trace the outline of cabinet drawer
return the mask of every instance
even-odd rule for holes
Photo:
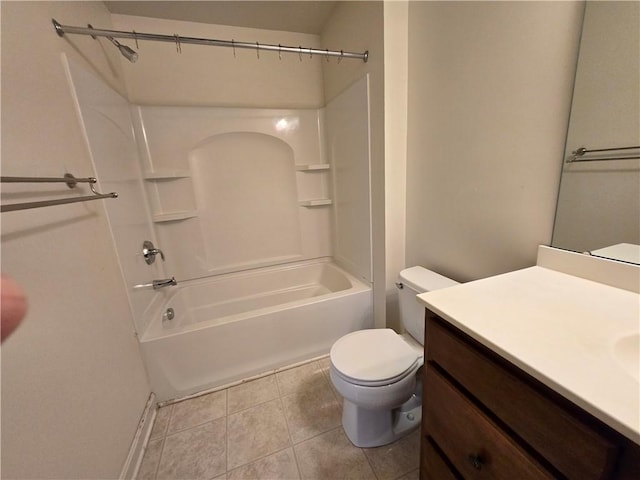
[[[425,392],[429,395],[424,414],[425,429],[465,479],[486,478],[512,480],[534,480],[550,479],[554,477],[549,473],[524,451],[507,435],[502,431],[466,397],[432,367],[428,365],[425,380]]]
[[[614,444],[532,386],[534,380],[521,378],[465,338],[462,334],[442,325],[434,314],[427,312],[426,351],[427,359],[439,365],[481,403],[564,475],[571,479],[587,480],[607,478],[614,468],[618,450]]]
[[[435,449],[432,444],[432,440],[426,436],[423,436],[421,451],[421,457],[420,480],[457,480],[457,478],[452,472],[440,455]]]

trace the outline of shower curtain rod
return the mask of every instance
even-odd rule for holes
[[[181,44],[193,44],[237,48],[247,49],[262,50],[299,54],[301,59],[303,54],[343,58],[359,59],[367,63],[369,55],[368,51],[361,53],[302,47],[295,47],[280,45],[253,43],[201,38],[158,34],[99,29],[91,27],[81,27],[62,25],[54,19],[51,20],[58,35],[71,34],[89,35],[95,38],[99,36],[104,37],[134,39],[175,43],[179,51]]]

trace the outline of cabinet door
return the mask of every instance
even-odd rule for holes
[[[461,333],[452,331],[432,316],[427,318],[427,359],[437,364],[498,418],[570,480],[594,480],[610,477],[618,455],[618,447],[613,443],[577,418],[550,398],[542,394],[514,373],[471,344]]]
[[[426,405],[423,420],[426,432],[430,435],[459,472],[466,479],[481,479],[485,478],[511,480],[537,480],[555,478],[529,455],[510,437],[497,426],[466,397],[438,372],[433,365],[428,365],[425,379]]]

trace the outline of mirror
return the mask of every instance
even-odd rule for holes
[[[615,1],[611,2],[587,1],[586,5],[565,154],[552,242],[551,246],[640,264],[640,2]]]

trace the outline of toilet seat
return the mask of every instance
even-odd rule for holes
[[[353,332],[341,338],[331,347],[330,360],[336,374],[351,384],[366,386],[380,386],[394,383],[411,374],[419,367],[420,356],[418,352],[412,348],[394,331],[390,329],[370,329]]]

